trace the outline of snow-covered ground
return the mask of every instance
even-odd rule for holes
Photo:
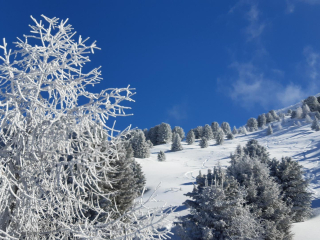
[[[219,163],[222,166],[228,166],[230,160],[229,156],[239,144],[244,146],[249,139],[257,139],[259,143],[267,148],[272,158],[275,157],[279,159],[284,156],[291,156],[303,166],[307,177],[311,181],[310,188],[314,194],[314,199],[312,204],[314,215],[312,218],[305,222],[293,224],[292,230],[295,240],[313,240],[320,239],[320,136],[320,132],[311,131],[311,125],[301,121],[302,126],[294,126],[293,122],[298,122],[287,118],[282,123],[283,129],[277,130],[277,123],[273,123],[274,134],[266,136],[266,129],[257,131],[252,133],[236,135],[235,139],[231,140],[225,140],[223,145],[216,145],[214,140],[209,141],[209,147],[204,149],[200,148],[198,140],[192,145],[188,145],[183,141],[184,150],[177,152],[170,152],[171,144],[158,145],[151,149],[151,157],[146,159],[136,159],[141,164],[147,180],[146,187],[151,190],[146,192],[144,197],[147,198],[158,185],[161,181],[161,185],[158,190],[156,199],[166,202],[170,205],[178,207],[169,219],[173,221],[179,216],[187,214],[187,210],[183,203],[187,198],[184,194],[188,192],[192,191],[195,179],[200,170],[205,173]],[[161,162],[157,161],[157,155],[160,150],[164,151],[166,155],[166,162]],[[172,239],[180,239],[176,234]],[[172,231],[175,232],[174,226]]]

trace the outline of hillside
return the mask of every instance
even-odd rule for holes
[[[183,141],[184,150],[175,153],[170,151],[171,144],[158,145],[151,149],[151,157],[144,159],[137,159],[142,166],[147,179],[147,188],[151,190],[146,192],[144,197],[147,198],[158,185],[161,181],[161,185],[157,192],[157,200],[165,201],[169,205],[178,206],[175,212],[170,219],[174,221],[176,216],[187,214],[188,211],[182,203],[187,199],[185,193],[192,191],[195,178],[198,174],[200,170],[205,173],[219,163],[223,167],[228,166],[230,160],[229,156],[239,144],[244,146],[248,140],[253,139],[258,140],[260,144],[266,147],[270,153],[271,157],[275,157],[279,159],[284,156],[289,156],[300,163],[304,168],[306,178],[310,179],[310,188],[314,195],[314,199],[312,205],[314,216],[306,222],[293,224],[292,231],[295,235],[293,239],[298,240],[306,239],[311,240],[319,239],[320,230],[318,226],[320,221],[320,132],[311,131],[311,125],[301,120],[301,126],[294,126],[295,121],[287,117],[282,124],[283,129],[277,130],[277,122],[273,123],[274,134],[266,136],[266,129],[260,130],[246,135],[240,134],[235,136],[234,140],[225,140],[224,145],[216,145],[214,140],[209,140],[209,148],[200,148],[198,140],[192,145],[188,145]],[[166,162],[157,162],[157,154],[162,149],[166,154]],[[172,239],[180,239],[176,234]],[[172,231],[175,231],[174,226]]]

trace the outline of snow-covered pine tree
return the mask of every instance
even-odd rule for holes
[[[299,121],[297,121],[297,126],[301,126],[301,122]]]
[[[286,116],[287,114],[287,116],[291,116],[292,112],[292,109],[288,109]]]
[[[233,140],[234,139],[234,135],[232,133],[228,133],[226,137],[227,137],[228,140]]]
[[[259,115],[257,120],[258,124],[258,127],[261,128],[265,126],[266,124],[266,117],[264,113],[260,115]]]
[[[300,119],[302,118],[303,114],[302,108],[300,107],[298,107],[295,111],[295,118]]]
[[[280,119],[276,112],[274,111],[276,110],[270,110],[269,112],[272,116],[274,120],[275,121]]]
[[[247,204],[250,208],[252,213],[260,219],[260,221],[264,223],[263,226],[265,230],[262,239],[291,239],[290,228],[291,221],[290,218],[290,209],[282,199],[280,185],[275,182],[274,178],[270,176],[270,170],[267,164],[261,162],[257,157],[251,158],[245,154],[244,156],[240,157],[235,161],[231,161],[231,165],[227,168],[228,175],[234,177],[242,187],[244,187],[247,192],[245,199]]]
[[[165,161],[166,159],[165,153],[161,150],[160,151],[157,156],[158,161]]]
[[[297,115],[296,110],[293,110],[291,113],[291,119],[297,118],[296,117],[296,113]]]
[[[306,123],[312,123],[312,120],[308,113],[305,115],[305,119]]]
[[[224,134],[227,134],[231,132],[231,130],[230,126],[228,122],[223,122],[221,125],[221,129],[223,130]]]
[[[188,133],[186,139],[186,141],[188,144],[189,145],[193,144],[195,142],[195,138],[194,131],[191,129]]]
[[[172,135],[174,133],[178,133],[182,141],[185,137],[185,133],[183,129],[179,126],[175,126],[173,130],[172,131]]]
[[[202,137],[199,143],[200,147],[203,148],[207,148],[208,146],[208,139],[204,137]]]
[[[150,149],[151,148],[153,147],[153,143],[149,140],[146,141],[146,142]]]
[[[148,138],[148,129],[146,128],[144,129],[143,130],[145,137],[146,140],[150,140]]]
[[[131,144],[134,151],[134,157],[139,158],[146,158],[150,157],[150,147],[148,143],[146,142],[144,134],[142,130],[140,129],[135,129],[137,130],[133,130],[132,136],[130,139]]]
[[[305,103],[303,103],[302,108],[303,115],[302,113],[302,118],[304,118],[311,112],[309,106]]]
[[[213,135],[211,127],[207,124],[203,127],[203,132],[202,137],[207,138],[205,139],[209,140],[213,139]]]
[[[222,129],[220,128],[216,134],[215,138],[217,146],[218,145],[222,145],[224,142],[224,137],[225,135]]]
[[[317,110],[315,113],[315,117],[317,117],[317,119],[320,119],[320,114]]]
[[[158,143],[157,144],[158,135],[159,125],[156,126],[151,128],[150,128],[148,132],[148,137],[147,139],[151,141],[153,145],[157,145]]]
[[[271,124],[269,124],[267,130],[267,135],[269,135],[273,134],[273,130]]]
[[[243,189],[238,187],[238,185],[234,179],[226,179],[221,185],[216,184],[204,186],[200,191],[195,187],[192,193],[186,194],[195,200],[187,200],[184,204],[190,208],[190,214],[179,218],[181,220],[178,224],[178,233],[182,239],[188,240],[199,239],[260,239],[262,236],[262,227],[260,223],[250,211],[249,207],[245,205],[245,199],[246,193]]]
[[[232,131],[232,134],[235,135],[239,134],[238,133],[238,131],[235,125]]]
[[[90,45],[86,43],[88,39],[74,39],[75,32],[70,24],[63,20],[43,16],[44,22],[32,18],[35,24],[31,26],[31,35],[24,35],[24,40],[18,39],[15,46],[17,50],[8,50],[6,41],[0,48],[4,51],[4,56],[0,58],[3,62],[0,66],[0,110],[1,114],[0,129],[0,140],[3,144],[0,149],[1,188],[0,201],[0,237],[6,239],[71,239],[75,238],[88,239],[110,239],[114,237],[132,239],[152,239],[159,238],[159,221],[151,216],[160,215],[160,222],[165,216],[161,210],[152,209],[144,210],[143,203],[137,203],[121,217],[114,206],[114,200],[99,187],[100,183],[112,185],[107,175],[116,170],[109,166],[114,160],[114,153],[108,153],[112,146],[116,146],[122,138],[122,133],[115,137],[116,130],[106,125],[106,120],[118,116],[125,116],[126,107],[122,106],[122,101],[132,101],[132,88],[116,88],[103,90],[99,93],[90,93],[86,86],[98,84],[101,80],[99,68],[91,69],[83,68],[90,59],[87,55],[97,49],[95,42]],[[110,202],[112,211],[105,211],[96,200]],[[89,212],[95,212],[99,215],[93,219],[85,215]],[[164,228],[160,235],[164,236],[169,231]],[[103,216],[106,220],[103,224],[98,220]],[[79,102],[79,98],[87,100]]]
[[[278,131],[283,129],[281,122],[279,122],[278,126],[277,124],[277,129]]]
[[[311,214],[311,209],[312,193],[308,190],[308,186],[309,182],[303,178],[303,167],[297,161],[293,161],[291,157],[283,157],[280,163],[275,158],[271,163],[271,168],[272,176],[275,176],[277,181],[281,186],[281,193],[285,202],[286,202],[287,206],[291,208],[291,217],[294,222],[300,222],[306,220]]]
[[[157,144],[163,144],[171,142],[172,138],[172,133],[171,126],[169,124],[165,123],[161,123],[159,126],[157,140]]]
[[[270,112],[266,114],[266,122],[267,124],[273,122],[275,120]]]
[[[304,100],[304,104],[305,102],[308,106],[310,110],[310,111],[315,112],[315,111],[319,111],[320,107],[320,105],[316,97],[314,96],[309,96],[308,98]]]
[[[215,136],[215,135],[220,127],[218,122],[212,122],[211,126],[213,134],[214,138]]]
[[[319,131],[320,130],[320,128],[319,121],[317,117],[315,117],[312,123],[311,128],[312,130]],[[317,130],[318,128],[319,130]]]
[[[203,127],[201,126],[199,126],[194,129],[193,130],[195,135],[195,139],[200,139],[202,136],[203,131]]]
[[[247,127],[250,132],[253,132],[258,130],[258,123],[256,119],[255,118],[252,118],[248,119],[247,123]]]
[[[258,158],[262,163],[266,163],[269,164],[271,160],[268,152],[266,148],[260,145],[257,140],[253,139],[251,139],[246,143],[245,147],[242,148],[245,155],[249,156],[251,158]],[[238,151],[240,146],[238,146],[236,150],[237,153]]]
[[[173,137],[171,148],[171,151],[179,151],[183,150],[183,148],[181,144],[181,140],[179,134],[175,133],[174,132]]]

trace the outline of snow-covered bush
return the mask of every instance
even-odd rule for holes
[[[185,133],[183,129],[181,127],[177,126],[173,128],[175,129],[172,130],[172,135],[174,133],[178,133],[182,141],[185,137]]]
[[[156,126],[151,128],[150,128],[148,132],[148,136],[147,139],[151,141],[153,145],[157,145],[157,141],[158,135],[159,125]]]
[[[235,125],[232,131],[232,134],[235,135],[239,134],[238,133],[238,131]]]
[[[216,144],[221,145],[224,143],[224,137],[225,135],[222,129],[219,129],[217,133],[216,134],[215,138],[216,142]]]
[[[203,131],[203,127],[201,126],[196,127],[198,128],[193,129],[195,135],[195,139],[200,139],[202,137]]]
[[[146,142],[144,133],[143,132],[141,129],[137,129],[132,131],[130,140],[134,153],[134,157],[139,158],[146,158],[150,157],[150,146],[148,142]]]
[[[258,129],[258,123],[256,119],[254,118],[250,118],[249,120],[248,118],[247,124],[248,130],[251,132],[257,131]]]
[[[153,147],[153,143],[149,140],[146,141],[146,142],[150,149],[151,148]]]
[[[261,128],[265,126],[266,124],[266,117],[264,113],[260,115],[259,115],[257,120],[258,124],[258,127]]]
[[[205,139],[209,140],[213,139],[213,133],[211,128],[207,123],[203,128],[203,132],[202,137],[207,138]]]
[[[161,123],[159,126],[157,138],[157,144],[163,144],[171,142],[172,138],[172,133],[171,126],[167,123]]]
[[[320,105],[316,97],[314,96],[309,96],[308,98],[304,100],[304,104],[305,102],[308,106],[310,110],[310,111],[315,112],[315,111],[319,111],[320,107]]]
[[[158,161],[165,161],[166,159],[165,153],[161,150],[159,151],[161,152],[159,152],[157,157]]]
[[[216,132],[217,132],[220,127],[218,123],[219,122],[212,122],[211,126],[214,137],[215,137]]]
[[[271,125],[269,124],[268,128],[267,129],[267,135],[269,135],[273,134],[273,130]]]
[[[317,119],[320,119],[320,114],[317,110],[315,113],[315,117],[317,117]]]
[[[234,135],[232,133],[228,133],[227,136],[226,136],[228,140],[230,140],[234,139]]]
[[[279,120],[280,119],[276,112],[274,111],[276,110],[271,110],[268,112],[272,115],[273,121]]]
[[[175,133],[174,132],[173,137],[171,148],[172,151],[179,151],[183,150],[183,148],[181,144],[181,140],[179,134]]]
[[[306,123],[312,123],[312,120],[310,116],[309,115],[308,113],[307,115],[306,113],[305,118]]]
[[[273,122],[275,120],[270,112],[266,114],[266,122],[267,124]]]
[[[304,103],[302,107],[303,115],[302,113],[302,118],[304,118],[310,113],[310,109],[308,105],[305,103]]]
[[[312,123],[311,128],[312,130],[319,131],[320,129],[319,121],[317,117],[315,117]]]
[[[0,47],[5,53],[0,59],[4,62],[0,65],[0,143],[0,170],[0,239],[110,239],[115,237],[130,239],[136,238],[153,240],[158,233],[159,224],[165,216],[161,210],[144,210],[142,201],[136,203],[121,216],[111,196],[105,193],[102,184],[113,185],[107,175],[118,170],[109,165],[118,160],[115,148],[122,140],[122,133],[115,137],[116,130],[105,124],[110,117],[125,116],[125,107],[121,105],[123,100],[131,101],[132,91],[129,87],[102,90],[99,94],[87,91],[86,86],[98,84],[101,80],[99,68],[89,69],[82,67],[91,60],[87,55],[97,49],[95,42],[86,46],[87,39],[80,38],[75,42],[73,28],[65,21],[43,16],[45,22],[34,20],[31,33],[15,43],[17,50],[7,50],[6,42]],[[97,202],[103,202],[109,206],[100,206]],[[159,235],[165,235],[168,231],[164,229]],[[160,218],[155,219],[151,216],[159,214]],[[94,218],[90,213],[97,214]]]
[[[195,138],[194,131],[192,130],[190,130],[187,135],[186,140],[186,142],[190,145],[194,143],[195,142]]]
[[[231,132],[231,130],[230,126],[228,122],[223,122],[221,125],[221,129],[223,130],[224,134],[227,134]]]
[[[199,143],[200,147],[203,148],[207,148],[208,146],[208,139],[204,137],[202,137]]]
[[[279,122],[278,126],[277,124],[277,129],[278,131],[283,129],[281,122]]]

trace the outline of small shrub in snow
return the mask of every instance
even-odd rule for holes
[[[219,122],[212,122],[211,126],[214,137],[215,137],[215,135],[220,127],[218,123]]]
[[[312,123],[311,128],[313,130],[318,131],[320,131],[316,129],[320,129],[319,121],[317,117],[316,116]]]
[[[207,148],[208,146],[208,139],[204,137],[202,137],[199,144],[201,148]]]
[[[303,117],[303,112],[301,107],[298,107],[295,112],[296,112],[295,118],[300,119]]]
[[[278,131],[283,129],[282,124],[280,122],[277,127],[277,129]]]
[[[270,123],[274,121],[275,120],[271,113],[270,112],[266,114],[266,123]]]
[[[175,133],[174,133],[171,149],[173,151],[181,151],[183,148],[181,144],[181,140],[179,134]]]
[[[195,138],[194,131],[192,130],[190,130],[187,135],[186,140],[186,141],[188,144],[189,145],[193,144],[195,142]]]
[[[267,129],[267,135],[269,135],[273,134],[273,130],[271,125],[269,124],[268,128]]]
[[[258,127],[261,128],[265,126],[266,124],[266,117],[264,113],[260,115],[259,115],[257,120],[258,124]]]
[[[230,140],[234,139],[234,135],[232,133],[228,133],[227,136],[226,136],[228,140]]]
[[[166,159],[165,153],[161,150],[159,151],[161,152],[159,152],[157,157],[158,161],[165,161]]]

